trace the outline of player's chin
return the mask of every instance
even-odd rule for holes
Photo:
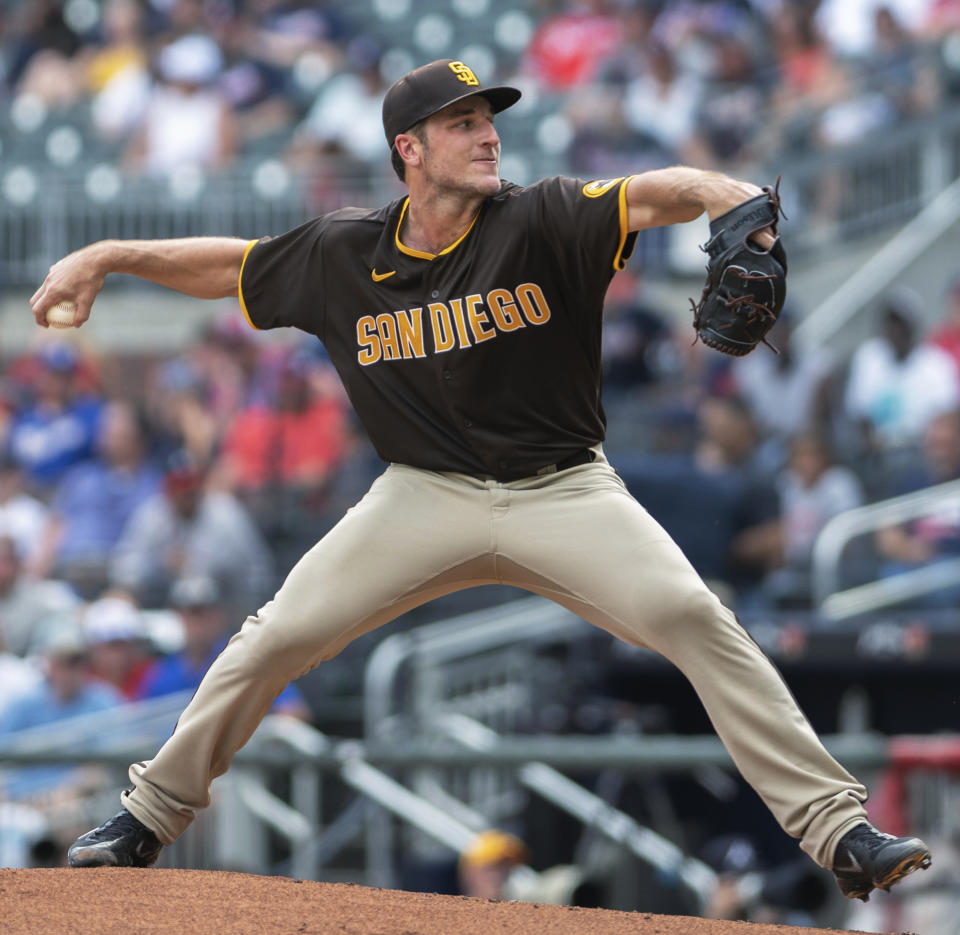
[[[474,178],[479,189],[485,194],[494,194],[500,189],[499,166],[495,163],[477,162],[475,166]]]

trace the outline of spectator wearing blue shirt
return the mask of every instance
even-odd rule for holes
[[[181,650],[156,661],[146,673],[141,683],[140,694],[141,698],[151,698],[197,688],[208,667],[226,646],[231,636],[219,585],[213,577],[197,575],[180,577],[171,588],[170,602],[181,617],[184,633],[184,644]],[[311,718],[310,709],[299,690],[291,682],[274,702],[271,713],[288,715],[308,722]]]
[[[160,490],[162,475],[159,466],[149,458],[149,439],[145,424],[132,404],[115,399],[105,405],[96,440],[96,457],[70,468],[55,488],[37,571],[70,582],[85,599],[93,599],[105,590],[113,551],[128,521],[138,506]]]
[[[10,453],[23,470],[28,487],[42,496],[49,496],[54,486],[71,466],[92,457],[103,403],[98,396],[82,392],[76,382],[79,361],[76,350],[69,344],[56,343],[43,346],[36,356],[38,366],[33,389],[33,398],[16,413],[9,430],[8,442]]]
[[[19,732],[72,718],[104,711],[123,703],[123,696],[112,687],[91,677],[86,641],[75,612],[64,612],[46,620],[42,635],[36,640],[44,674],[43,680],[9,701],[0,714],[0,741],[13,741]],[[77,794],[86,783],[77,777],[80,771],[76,767],[57,765],[42,765],[5,771],[0,786],[6,799],[20,801],[48,800],[59,790],[65,790],[71,795]]]

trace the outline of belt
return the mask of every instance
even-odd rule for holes
[[[557,463],[545,466],[539,469],[535,472],[535,476],[555,473],[563,471],[576,466],[592,462],[596,460],[596,452],[591,448],[583,448],[567,458]]]

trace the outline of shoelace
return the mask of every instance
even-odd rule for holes
[[[104,837],[104,832],[115,827],[122,832],[135,831],[138,823],[135,817],[128,813],[121,812],[108,820],[94,832],[94,837],[97,839]]]

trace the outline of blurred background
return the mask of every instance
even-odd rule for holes
[[[172,866],[213,867],[507,898],[935,935],[957,932],[960,611],[960,1],[850,0],[326,0],[1,0],[0,18],[0,866],[59,866],[65,841],[112,813],[127,764],[162,742],[206,667],[248,612],[274,591],[295,560],[335,523],[383,468],[359,428],[321,345],[303,335],[253,332],[235,302],[199,303],[122,276],[111,277],[83,331],[47,332],[34,326],[27,301],[57,258],[96,239],[276,234],[341,205],[376,206],[404,192],[390,168],[379,115],[383,92],[404,71],[438,57],[466,60],[484,82],[519,85],[524,98],[499,118],[503,176],[522,185],[553,173],[605,179],[681,162],[781,186],[791,294],[767,347],[734,361],[695,344],[688,299],[702,288],[706,222],[641,233],[633,258],[608,290],[603,354],[609,456],[627,483],[776,662],[810,719],[845,763],[872,786],[871,817],[889,831],[923,833],[936,850],[933,868],[864,906],[848,907],[778,828],[731,766],[683,677],[652,655],[619,644],[558,608],[508,588],[478,588],[428,604],[356,643],[286,692],[192,830],[163,858]]]

